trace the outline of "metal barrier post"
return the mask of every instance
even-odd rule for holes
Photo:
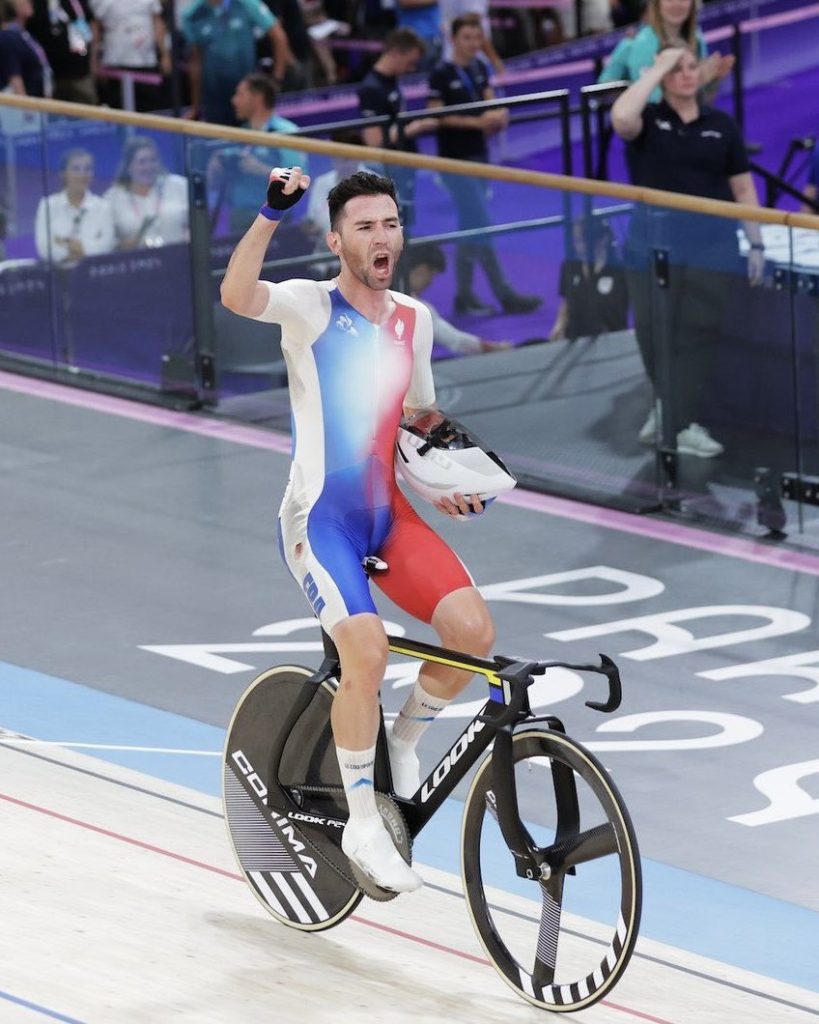
[[[190,245],[192,284],[194,336],[193,369],[194,384],[198,391],[198,397],[205,405],[216,405],[217,395],[214,356],[215,346],[215,332],[213,316],[213,290],[210,261],[211,243],[210,219],[208,210],[206,174],[201,171],[191,171],[190,176]]]

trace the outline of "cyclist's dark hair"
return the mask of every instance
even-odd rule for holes
[[[404,53],[413,50],[418,50],[423,54],[426,50],[426,46],[422,37],[414,30],[410,28],[397,28],[388,33],[384,40],[382,54],[394,50]]]
[[[369,172],[359,171],[343,179],[332,188],[328,196],[328,201],[331,230],[337,230],[337,225],[346,205],[350,200],[359,196],[369,196],[386,195],[392,198],[397,208],[398,202],[394,182],[389,178]]]
[[[0,23],[5,23],[15,21],[17,17],[17,10],[12,0],[0,0]]]
[[[245,76],[243,80],[250,91],[262,97],[268,109],[274,109],[277,98],[278,91],[273,81],[266,75],[254,72]]]
[[[440,246],[430,243],[410,246],[405,255],[408,273],[419,266],[428,265],[435,273],[442,273],[446,268],[446,257]]]

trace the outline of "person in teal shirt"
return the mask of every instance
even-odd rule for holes
[[[236,120],[231,101],[237,85],[244,77],[256,70],[256,37],[269,36],[274,54],[274,78],[280,82],[293,60],[287,38],[279,22],[261,0],[195,0],[183,12],[182,31],[190,47],[188,67],[191,91],[191,109],[188,117],[235,126]]]
[[[304,152],[286,147],[276,147],[231,145],[220,147],[208,162],[208,178],[211,185],[219,183],[221,196],[230,209],[229,222],[231,233],[243,234],[255,219],[264,196],[271,168],[275,166],[287,167],[300,166],[304,172],[308,172],[308,155]],[[242,127],[264,132],[291,133],[299,131],[299,125],[275,113],[276,88],[267,76],[259,72],[244,77],[237,86],[231,102],[237,118]]]
[[[734,58],[716,53],[709,55],[707,44],[698,26],[695,0],[648,0],[643,25],[634,36],[623,37],[609,57],[598,79],[602,83],[624,80],[628,82],[637,81],[644,70],[653,66],[656,55],[662,47],[677,44],[686,46],[693,50],[700,60],[700,85],[709,95],[715,92],[723,78],[729,73],[734,63]],[[650,102],[660,102],[662,95],[659,87],[652,92]]]

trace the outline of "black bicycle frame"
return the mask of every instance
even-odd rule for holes
[[[516,794],[512,739],[515,725],[538,721],[551,729],[565,731],[560,720],[552,716],[532,717],[527,691],[535,674],[541,674],[549,667],[559,667],[605,674],[609,683],[609,694],[606,702],[586,701],[587,706],[605,712],[614,711],[621,701],[619,674],[613,661],[601,654],[601,666],[550,662],[527,662],[500,656],[490,660],[474,657],[422,642],[388,636],[389,651],[482,674],[488,679],[490,699],[467,726],[410,799],[395,797],[411,835],[416,837],[494,740],[493,761],[493,788],[497,818],[504,840],[515,859],[518,876],[529,878],[539,877],[548,858],[536,846],[520,818]],[[561,831],[576,829],[579,812],[576,789],[572,773],[560,772],[555,781],[555,794],[558,805],[558,833],[555,838],[555,846],[561,841]],[[340,659],[331,638],[322,630],[325,659],[312,681],[317,682],[330,677],[339,678]],[[388,758],[376,762],[376,789],[391,791]],[[386,747],[382,717],[380,750],[385,751]]]

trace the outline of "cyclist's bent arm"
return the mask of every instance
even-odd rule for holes
[[[257,317],[268,307],[269,291],[259,278],[266,251],[279,223],[259,215],[238,244],[232,255],[220,289],[221,301],[226,308],[237,314],[248,317]]]

